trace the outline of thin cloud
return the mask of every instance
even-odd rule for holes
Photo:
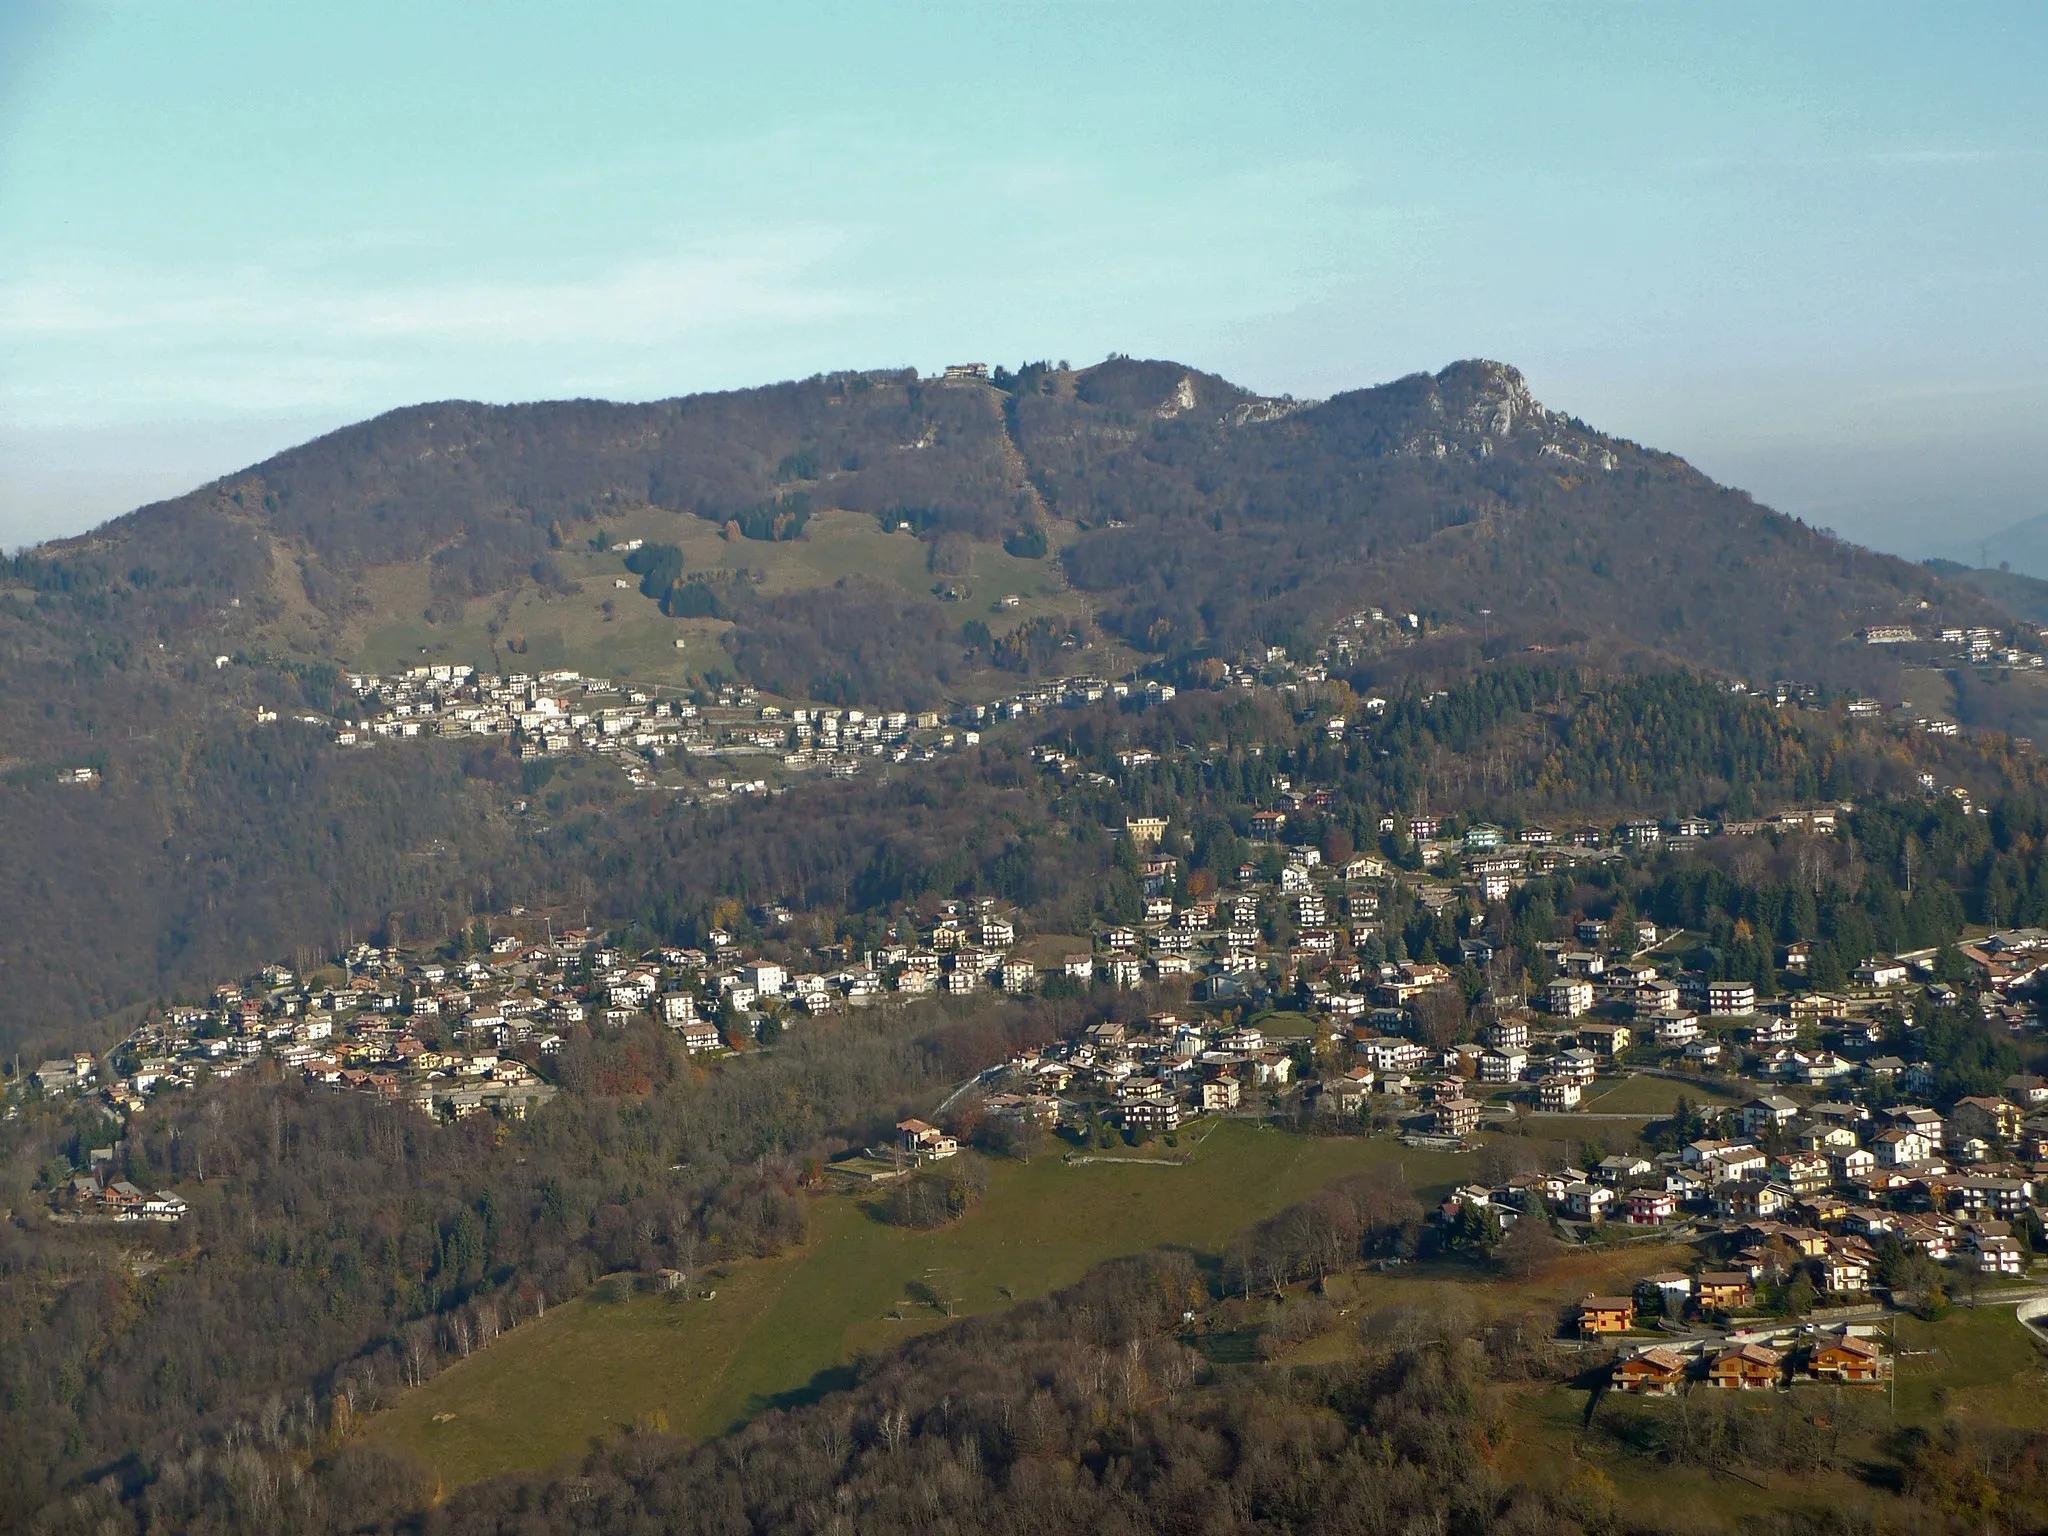
[[[161,342],[204,336],[211,347],[301,342],[358,343],[366,339],[644,344],[763,323],[801,323],[844,314],[858,305],[856,297],[820,274],[848,242],[839,229],[798,227],[738,232],[690,249],[623,262],[593,274],[560,278],[404,282],[349,291],[305,268],[258,265],[205,273],[159,274],[124,265],[86,265],[19,278],[0,286],[0,339],[51,341],[117,336]]]
[[[1929,166],[1979,164],[2012,157],[2009,152],[1995,149],[1942,149],[1927,148],[1872,153],[1864,157],[1868,163],[1883,166]]]
[[[1876,168],[1929,168],[1973,166],[2040,158],[2041,150],[2001,146],[1995,147],[1922,147],[1823,154],[1711,154],[1677,157],[1664,162],[1671,171],[1696,173],[1742,170]]]

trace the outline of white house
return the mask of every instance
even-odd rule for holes
[[[1582,979],[1560,979],[1552,982],[1548,990],[1549,1009],[1552,1013],[1568,1018],[1577,1017],[1590,1011],[1593,1005],[1593,987],[1589,981]]]

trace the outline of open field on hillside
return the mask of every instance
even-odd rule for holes
[[[1617,1114],[1640,1114],[1657,1117],[1668,1116],[1675,1112],[1677,1101],[1682,1095],[1698,1106],[1741,1102],[1739,1094],[1706,1082],[1677,1080],[1642,1073],[1624,1078],[1597,1082],[1585,1092],[1580,1105],[1582,1113]]]
[[[2010,1304],[1958,1308],[1936,1324],[1903,1317],[1898,1324],[1898,1345],[1903,1357],[1899,1369],[1897,1397],[1901,1422],[1933,1423],[1945,1414],[1980,1423],[2048,1430],[2048,1359],[2020,1326]]]
[[[1082,1163],[1053,1158],[993,1164],[988,1199],[964,1220],[939,1232],[912,1232],[879,1223],[863,1195],[833,1194],[813,1202],[811,1239],[801,1251],[772,1260],[738,1262],[697,1283],[716,1287],[709,1301],[650,1295],[573,1302],[448,1369],[373,1422],[371,1436],[423,1455],[447,1489],[503,1469],[543,1467],[580,1450],[592,1437],[636,1425],[710,1437],[767,1408],[798,1403],[848,1381],[853,1362],[960,1315],[996,1309],[1066,1285],[1109,1256],[1183,1245],[1210,1264],[1234,1233],[1350,1171],[1397,1163],[1418,1195],[1428,1202],[1476,1169],[1472,1155],[1412,1151],[1387,1140],[1303,1137],[1232,1120],[1197,1122],[1176,1139]],[[1291,1350],[1285,1361],[1299,1367],[1340,1362],[1356,1351],[1360,1321],[1398,1307],[1443,1317],[1464,1334],[1498,1317],[1533,1316],[1543,1328],[1583,1294],[1625,1292],[1642,1273],[1687,1265],[1694,1250],[1653,1239],[1624,1248],[1568,1249],[1528,1280],[1513,1283],[1453,1262],[1333,1277],[1327,1297],[1342,1310],[1337,1327]],[[1587,1428],[1588,1392],[1578,1385],[1502,1389],[1503,1469],[1540,1478],[1592,1466],[1631,1507],[1679,1511],[1696,1498],[1753,1503],[1759,1512],[1787,1499],[1853,1502],[1867,1492],[1842,1472],[1795,1480],[1760,1473],[1743,1482],[1694,1468],[1664,1467]],[[1988,1424],[2048,1428],[2048,1368],[2006,1308],[1958,1309],[1940,1323],[1901,1322],[1900,1423],[1934,1423],[1947,1413]],[[1217,1339],[1217,1360],[1250,1359],[1256,1330]]]
[[[1071,1166],[1054,1158],[993,1166],[989,1196],[970,1216],[942,1232],[918,1233],[881,1225],[854,1196],[830,1196],[814,1203],[812,1240],[795,1255],[733,1265],[710,1302],[643,1296],[620,1304],[586,1300],[563,1307],[436,1377],[374,1423],[372,1436],[406,1445],[430,1461],[447,1487],[506,1468],[543,1466],[582,1447],[591,1436],[636,1423],[664,1424],[679,1434],[710,1435],[763,1408],[827,1386],[853,1358],[944,1322],[943,1310],[922,1297],[947,1296],[958,1313],[989,1310],[1066,1285],[1106,1258],[1170,1244],[1212,1254],[1243,1228],[1349,1172],[1395,1162],[1423,1199],[1438,1196],[1473,1166],[1470,1156],[1409,1150],[1386,1140],[1303,1137],[1227,1121],[1182,1134],[1189,1164],[1099,1162]]]
[[[647,508],[581,526],[554,561],[582,590],[572,595],[545,595],[530,583],[506,597],[473,599],[454,623],[429,624],[422,615],[433,600],[426,563],[376,569],[363,582],[372,612],[347,638],[353,665],[383,671],[435,661],[493,665],[492,622],[497,624],[496,655],[507,669],[535,671],[564,667],[633,681],[691,685],[712,669],[731,671],[718,637],[731,626],[717,620],[665,618],[615,552],[591,549],[589,539],[600,526],[615,542],[636,538],[673,544],[684,550],[686,571],[751,572],[766,596],[820,588],[855,574],[885,582],[943,611],[955,625],[978,617],[999,635],[1035,617],[1086,618],[1089,609],[1082,597],[1065,586],[1055,553],[1073,531],[1061,524],[1049,530],[1055,554],[1043,560],[1017,560],[995,543],[973,545],[970,570],[959,577],[939,578],[927,569],[928,544],[906,534],[886,532],[871,515],[829,510],[815,514],[801,539],[780,543],[721,537],[714,525],[694,516]],[[1097,672],[1127,670],[1129,658],[1101,647],[1085,663]],[[932,590],[941,579],[963,582],[972,594],[964,601],[942,602]],[[979,693],[992,693],[1013,681],[1007,674],[991,674]],[[1000,600],[1014,596],[1018,606],[1005,610]]]
[[[499,668],[535,672],[572,667],[587,674],[682,686],[726,659],[715,638],[728,626],[713,620],[670,620],[635,589],[615,590],[613,580],[626,574],[615,556],[600,577],[593,557],[563,558],[564,567],[593,566],[576,572],[584,590],[570,596],[546,596],[530,585],[504,599],[473,599],[458,622],[430,624],[421,615],[433,601],[425,565],[380,568],[363,582],[377,615],[373,626],[351,638],[350,665],[372,671],[391,671],[434,662],[470,663],[487,672]],[[495,642],[488,627],[495,622],[500,630]],[[611,601],[614,614],[608,618],[602,605]]]
[[[1572,1481],[1593,1490],[1608,1490],[1618,1506],[1646,1521],[1691,1522],[1703,1509],[1728,1522],[1764,1518],[1787,1510],[1848,1510],[1885,1497],[1841,1469],[1805,1468],[1795,1475],[1747,1467],[1736,1473],[1695,1466],[1668,1465],[1644,1456],[1628,1454],[1586,1427],[1587,1392],[1572,1386],[1510,1388],[1502,1397],[1504,1433],[1499,1454],[1499,1469],[1508,1477],[1552,1488]]]
[[[1317,1033],[1317,1021],[1310,1015],[1291,1010],[1276,1010],[1256,1016],[1251,1022],[1268,1036],[1283,1038],[1309,1038]]]
[[[1421,1307],[1482,1323],[1507,1315],[1559,1313],[1588,1294],[1626,1293],[1641,1274],[1685,1265],[1696,1258],[1696,1251],[1686,1244],[1652,1242],[1622,1250],[1567,1249],[1527,1280],[1510,1284],[1466,1263],[1452,1261],[1406,1266],[1386,1271],[1367,1270],[1333,1278],[1325,1288],[1332,1299],[1358,1313],[1393,1307]]]

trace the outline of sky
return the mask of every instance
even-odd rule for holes
[[[1266,392],[1318,397],[1479,355],[1517,364],[1543,401],[1618,435],[1670,449],[1781,509],[1898,553],[1999,557],[1994,534],[2048,509],[2048,5],[1828,4],[1152,4],[1129,0],[829,4],[322,0],[0,0],[0,545],[70,534],[350,421],[423,399],[654,398],[845,368],[1165,355]]]

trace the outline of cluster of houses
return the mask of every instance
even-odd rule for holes
[[[1612,1154],[1594,1166],[1520,1175],[1497,1190],[1472,1185],[1457,1192],[1446,1210],[1468,1207],[1493,1213],[1506,1225],[1533,1206],[1575,1223],[1656,1226],[1679,1221],[1718,1231],[1754,1230],[1764,1241],[1780,1237],[1812,1264],[1817,1288],[1832,1294],[1868,1290],[1875,1247],[1889,1237],[1906,1249],[1996,1275],[2022,1274],[2027,1250],[2014,1235],[2014,1224],[2039,1225],[2038,1194],[2048,1162],[2048,1081],[2021,1073],[2008,1080],[2003,1097],[1964,1097],[1944,1115],[1925,1105],[1899,1102],[1879,1109],[1847,1100],[1798,1101],[1780,1093],[1763,1094],[1720,1116],[1725,1134],[1701,1137],[1669,1152]]]
[[[1907,624],[1871,625],[1860,632],[1867,645],[1882,646],[1927,644],[1944,647],[1953,658],[1966,664],[2040,668],[2045,663],[2040,653],[2021,648],[2002,631],[1986,626],[1965,627],[1953,626],[1936,629],[1923,636],[1914,626]]]
[[[85,1168],[73,1174],[60,1189],[58,1198],[63,1214],[75,1220],[92,1221],[177,1223],[183,1219],[188,1209],[183,1198],[169,1189],[147,1192],[125,1178],[115,1177],[116,1148],[108,1146],[90,1149]]]
[[[1609,1383],[1615,1392],[1652,1397],[1674,1397],[1691,1388],[1744,1392],[1783,1390],[1799,1384],[1882,1387],[1891,1381],[1893,1362],[1879,1331],[1870,1327],[1814,1325],[1795,1329],[1733,1334],[1716,1346],[1699,1339],[1643,1346],[1615,1362]],[[1602,1298],[1603,1303],[1625,1302],[1626,1298]]]
[[[334,742],[348,748],[419,736],[504,738],[524,759],[585,755],[613,760],[635,785],[649,786],[661,765],[715,759],[727,772],[709,776],[701,798],[712,801],[769,789],[770,778],[732,778],[731,770],[757,760],[764,770],[848,777],[870,762],[924,762],[978,743],[982,727],[1058,710],[1082,708],[1106,699],[1158,703],[1176,696],[1171,684],[1076,675],[1030,686],[991,702],[961,705],[948,712],[801,705],[765,699],[751,686],[728,686],[689,693],[652,686],[627,686],[567,669],[486,677],[469,664],[436,664],[392,674],[350,673],[346,682],[365,707],[363,721],[332,724]],[[258,723],[276,720],[275,711],[264,710]]]
[[[987,702],[962,704],[947,711],[815,706],[763,698],[753,687],[737,685],[687,692],[650,685],[627,685],[568,669],[486,676],[466,662],[417,666],[393,674],[349,673],[347,683],[365,707],[362,721],[336,723],[308,715],[307,722],[331,727],[338,746],[365,746],[384,738],[489,736],[509,739],[523,758],[583,754],[614,759],[635,785],[648,786],[661,765],[703,757],[739,763],[751,758],[786,771],[852,776],[870,761],[921,762],[978,743],[982,728],[1109,701],[1155,704],[1175,698],[1175,686],[1158,681],[1077,674],[1035,683]],[[1362,631],[1373,629],[1411,640],[1421,624],[1414,614],[1388,616],[1376,609],[1349,616],[1309,662],[1296,664],[1280,646],[1225,666],[1221,681],[1230,686],[1295,688],[1328,680],[1330,665],[1356,659]],[[712,776],[703,799],[768,790],[770,778],[734,778]],[[611,547],[628,553],[640,543],[633,539]],[[1344,721],[1325,726],[1341,740]],[[1385,709],[1385,699],[1372,699],[1367,710]],[[275,711],[264,710],[258,723],[276,720]]]
[[[938,753],[970,742],[973,733],[954,733],[938,713],[788,706],[762,700],[752,687],[724,687],[688,695],[652,687],[629,686],[568,670],[486,677],[465,663],[415,667],[393,675],[351,674],[346,681],[366,707],[364,723],[343,723],[333,730],[337,745],[359,747],[381,738],[486,736],[508,739],[523,759],[580,754],[612,759],[635,784],[652,784],[651,769],[700,757],[736,763],[755,758],[784,769],[855,773],[864,759],[928,760]],[[710,788],[711,798],[766,788],[766,783],[726,776]]]
[[[1141,1024],[1104,1021],[1091,1024],[1073,1038],[1017,1055],[983,1077],[997,1089],[982,1102],[990,1114],[1026,1117],[1049,1125],[1059,1119],[1078,1120],[1092,1111],[1120,1129],[1135,1133],[1173,1132],[1194,1115],[1232,1112],[1243,1103],[1247,1092],[1263,1087],[1284,1087],[1294,1080],[1300,1061],[1293,1041],[1269,1040],[1258,1028],[1225,1023],[1212,1018],[1158,1013]]]
[[[363,945],[342,957],[342,980],[309,984],[277,964],[239,983],[222,984],[205,1005],[171,1005],[152,1013],[100,1063],[86,1055],[42,1064],[31,1080],[44,1096],[91,1094],[119,1121],[142,1110],[157,1094],[233,1077],[262,1061],[338,1088],[366,1091],[435,1113],[461,1116],[484,1108],[520,1117],[555,1091],[526,1063],[495,1048],[530,1039],[543,1056],[559,1047],[560,1035],[544,1028],[545,1006],[510,1005],[523,1019],[516,1028],[489,1007],[493,984],[516,990],[510,972],[519,970],[524,980],[544,973],[538,963],[517,955],[519,940],[503,940],[499,953],[457,966],[428,957],[413,960]]]
[[[1615,931],[1593,919],[1543,948],[1556,974],[1539,1013],[1496,995],[1478,1041],[1430,1045],[1421,1018],[1432,990],[1460,985],[1451,967],[1431,961],[1364,962],[1395,875],[1376,855],[1327,864],[1316,847],[1280,845],[1206,896],[1182,895],[1179,860],[1161,851],[1165,819],[1132,816],[1121,831],[1134,843],[1145,902],[1139,921],[1101,926],[1085,947],[1050,954],[992,902],[946,902],[934,919],[900,927],[854,969],[810,980],[797,998],[825,1008],[896,992],[1037,991],[1053,976],[1121,989],[1179,980],[1198,1015],[1156,1014],[1146,1026],[1117,1024],[1005,1069],[1011,1076],[1060,1084],[1077,1077],[1128,1131],[1173,1130],[1186,1115],[1234,1108],[1243,1091],[1303,1087],[1323,1112],[1346,1116],[1417,1111],[1412,1129],[1462,1139],[1490,1114],[1574,1112],[1601,1077],[1647,1065],[1687,1074],[1748,1076],[1839,1099],[1932,1095],[1935,1067],[1920,1057],[1911,1011],[1923,995],[1942,1000],[1930,953],[1869,960],[1842,995],[1805,992],[1760,1005],[1753,982],[1673,972],[1649,952],[1664,936],[1648,921]],[[1888,1124],[1863,1128],[1870,1145],[1843,1149],[1838,1126],[1824,1151],[1846,1155],[1846,1176],[1862,1176],[1869,1158],[1891,1173],[1925,1173],[1933,1154],[1980,1170],[2000,1155],[2047,1156],[2035,1104],[1998,1135],[1982,1135],[1967,1103],[1948,1118],[1930,1148]],[[1993,1016],[2031,1025],[2032,1015],[2008,1000],[2048,958],[2048,934],[2018,929],[1959,947]],[[1311,1040],[1275,1040],[1209,1015],[1219,1004],[1289,1003],[1311,1016]],[[1318,791],[1284,789],[1280,806],[1255,817],[1261,835],[1278,837],[1288,815],[1317,808]],[[1763,1115],[1786,1135],[1800,1103],[1776,1093],[1743,1110],[1746,1128]],[[1505,846],[1492,829],[1473,828],[1461,857],[1481,868]],[[1322,1042],[1337,1048],[1344,1066],[1303,1083],[1305,1070]],[[1813,1151],[1784,1171],[1800,1194],[1812,1188],[1817,1166]],[[1702,1181],[1670,1190],[1678,1207],[1710,1205]],[[1464,939],[1465,960],[1482,969],[1494,958],[1490,941]],[[1055,748],[1038,752],[1048,771],[1076,771]],[[1827,823],[1831,810],[1789,812],[1807,826]],[[1585,1220],[1608,1214],[1594,1192]],[[1422,900],[1456,891],[1424,883]]]
[[[924,918],[900,920],[871,951],[838,944],[810,954],[818,968],[788,963],[796,948],[712,930],[702,948],[664,947],[630,956],[590,932],[495,938],[488,951],[457,959],[356,945],[312,982],[280,964],[218,989],[207,1003],[171,1005],[153,1013],[100,1062],[85,1054],[43,1062],[31,1078],[44,1096],[93,1094],[122,1118],[141,1109],[159,1092],[235,1075],[264,1060],[336,1089],[368,1093],[452,1118],[487,1110],[519,1117],[554,1091],[538,1073],[574,1026],[615,1029],[650,1015],[672,1030],[691,1053],[720,1052],[736,1041],[766,1038],[809,1017],[936,994],[1037,991],[1052,976],[1127,988],[1175,971],[1173,955],[1141,964],[1139,931],[1110,929],[1077,951],[1031,957],[1012,916],[986,901],[945,901]],[[771,903],[753,914],[760,931],[773,935],[791,921],[789,909]],[[1153,860],[1158,880],[1174,862]]]
[[[1931,980],[1935,951],[1871,959],[1856,967],[1852,988],[1842,993],[1802,992],[1761,1005],[1753,982],[1671,971],[1644,957],[1616,962],[1595,948],[1554,943],[1542,946],[1559,974],[1544,991],[1549,1022],[1510,1017],[1490,1030],[1471,1070],[1484,1083],[1533,1083],[1529,1097],[1548,1113],[1572,1112],[1599,1071],[1622,1060],[1702,1073],[1732,1073],[1809,1089],[1877,1090],[1923,1096],[1933,1091],[1935,1071],[1929,1062],[1905,1060],[1894,1049],[1911,1051],[1917,1032],[1911,1020],[1917,1001],[1953,1002],[1961,991]],[[2032,1009],[2013,995],[2031,991],[2048,958],[2048,946],[2029,930],[1956,946],[1974,976],[1974,990],[1993,1019],[2022,1029],[2032,1025]],[[1804,944],[1792,944],[1787,957],[1794,974],[1803,968]]]
[[[96,1093],[123,1115],[159,1092],[268,1061],[332,1087],[407,1103],[433,1115],[524,1114],[553,1091],[539,1071],[575,1025],[616,1028],[651,1014],[696,1054],[774,1035],[806,1017],[931,995],[1179,984],[1165,1004],[1199,1011],[1110,1024],[1004,1067],[995,1111],[1053,1119],[1071,1090],[1129,1132],[1174,1131],[1188,1114],[1234,1111],[1249,1092],[1304,1092],[1321,1114],[1405,1118],[1412,1133],[1464,1140],[1490,1115],[1575,1112],[1601,1075],[1653,1063],[1684,1073],[1746,1072],[1784,1087],[1741,1110],[1744,1136],[1710,1156],[1691,1148],[1632,1171],[1590,1170],[1543,1197],[1571,1220],[1767,1219],[1825,1189],[1862,1207],[1902,1204],[1900,1192],[1963,1168],[1978,1182],[2006,1177],[2008,1159],[2048,1157],[2038,1099],[1934,1112],[1834,1113],[1863,1097],[1926,1099],[1933,1068],[1913,1058],[1912,1001],[1942,994],[1931,953],[1870,959],[1841,996],[1807,992],[1761,1007],[1752,982],[1673,970],[1653,923],[1580,921],[1571,937],[1540,946],[1552,974],[1534,1013],[1519,995],[1490,994],[1481,1039],[1440,1045],[1422,1025],[1433,992],[1462,978],[1434,960],[1375,964],[1383,911],[1408,890],[1427,908],[1497,904],[1529,877],[1714,836],[1830,834],[1849,806],[1817,805],[1746,823],[1691,817],[1565,828],[1458,825],[1425,813],[1383,818],[1381,828],[1420,852],[1419,880],[1372,854],[1325,862],[1318,847],[1288,842],[1290,822],[1330,810],[1330,792],[1282,780],[1249,829],[1268,848],[1203,895],[1189,892],[1162,817],[1131,814],[1122,826],[1142,885],[1143,911],[1066,944],[1034,937],[997,901],[947,901],[894,923],[874,948],[753,946],[715,930],[701,946],[626,955],[591,933],[496,938],[489,951],[456,961],[358,946],[341,959],[341,978],[310,986],[282,966],[151,1017],[101,1066],[88,1057],[43,1063],[34,1079],[45,1094]],[[636,777],[661,758],[707,754],[830,771],[969,745],[991,724],[1112,699],[1139,706],[1172,697],[1168,685],[1072,676],[940,715],[784,706],[737,686],[676,698],[566,671],[488,678],[461,664],[347,679],[370,709],[340,737],[503,734],[524,754],[611,753]],[[1238,685],[1298,688],[1322,681],[1327,665],[1418,630],[1414,615],[1354,614],[1307,664],[1274,649],[1229,671]],[[2048,933],[2018,929],[1958,948],[1994,1011],[2048,967]],[[1290,1001],[1310,1017],[1310,1038],[1272,1039],[1238,1020],[1237,1004]],[[1983,1267],[2002,1267],[1999,1234],[1977,1225],[1947,1234]],[[1315,727],[1334,740],[1366,731],[1387,702],[1364,698],[1359,721],[1319,717]],[[1462,962],[1484,973],[1496,944],[1478,932],[1461,940]],[[708,778],[704,799],[768,788],[769,779]],[[1117,755],[1120,775],[1149,772],[1156,752],[1135,746]],[[1049,774],[1088,772],[1049,744],[1034,754]],[[755,915],[771,935],[791,914],[771,905]],[[1795,975],[1804,961],[1796,943],[1782,958]],[[1804,1106],[1793,1093],[1826,1093],[1829,1102]]]

